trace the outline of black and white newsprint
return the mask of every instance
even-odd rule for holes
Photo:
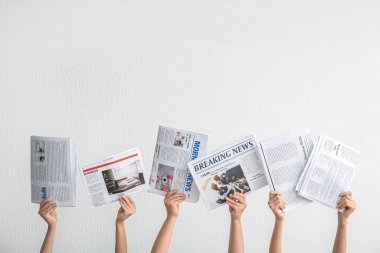
[[[303,129],[291,133],[267,139],[260,142],[260,154],[263,161],[265,174],[266,173],[268,184],[271,190],[281,192],[286,205],[286,211],[311,202],[311,201],[301,196],[299,196],[295,188],[309,158],[313,148],[313,144],[309,129]]]
[[[39,203],[45,199],[49,199],[55,202],[62,207],[70,207],[75,206],[76,190],[76,158],[77,150],[75,141],[69,138],[44,137],[36,136],[31,136],[31,203]]]
[[[267,185],[262,163],[258,153],[258,147],[253,135],[249,135],[239,139],[195,160],[188,163],[188,166],[200,191],[202,197],[208,209],[213,209],[226,204],[226,197],[235,192],[238,192],[246,194],[261,188]]]
[[[171,189],[178,189],[186,195],[186,201],[191,202],[197,202],[199,199],[199,192],[187,167],[187,163],[206,153],[208,139],[208,135],[169,127],[159,126],[150,179],[150,188],[149,192],[155,193],[160,195],[164,195]]]
[[[307,163],[297,185],[296,189],[301,196],[320,203],[329,207],[335,209],[340,197],[339,194],[342,192],[349,191],[352,183],[360,155],[359,151],[346,145],[339,141],[333,139],[324,135],[320,135],[314,148],[310,158]]]
[[[127,195],[132,195],[148,189],[148,185],[146,182],[144,175],[144,166],[141,154],[138,148],[135,148],[113,155],[102,160],[81,166],[80,170],[84,184],[90,197],[92,206],[97,207],[116,201],[122,196]]]

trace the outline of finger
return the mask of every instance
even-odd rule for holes
[[[173,189],[175,190],[171,190],[167,192],[167,196],[170,196],[179,192],[179,190],[177,189]]]
[[[133,205],[130,198],[126,197],[125,199],[125,203],[126,202],[128,207],[133,207]]]
[[[230,204],[238,207],[244,206],[240,203],[235,201],[229,197],[226,197],[226,202],[232,203]]]
[[[57,205],[58,204],[54,204],[52,205],[51,205],[46,209],[45,213],[50,213],[56,209]]]
[[[346,198],[348,200],[354,202],[354,200],[352,196],[351,195],[347,195]]]
[[[128,206],[126,199],[125,200],[124,196],[120,198],[119,201],[120,202],[122,206]]]
[[[129,206],[127,206],[123,209],[124,213],[129,213],[133,211],[133,208]]]
[[[128,196],[127,196],[131,203],[134,208],[136,206],[134,201],[132,197]]]
[[[183,193],[177,193],[172,195],[167,199],[170,201],[176,198],[181,197],[186,198],[186,195]]]
[[[44,199],[44,200],[40,202],[40,208],[42,208],[47,205],[50,201],[49,199]]]
[[[226,198],[226,202],[230,208],[234,210],[238,208],[239,208],[239,207],[236,202],[229,198]]]
[[[281,199],[279,203],[279,205],[281,209],[285,209],[286,207],[286,206],[285,202]]]
[[[280,195],[276,195],[274,198],[274,200],[278,201],[282,201],[283,200],[281,196]]]
[[[234,194],[234,195],[230,197],[235,200],[236,200],[241,203],[243,203],[241,204],[245,203],[245,201],[244,197],[239,194],[238,196],[238,194]]]
[[[344,202],[347,201],[348,197],[349,196],[343,196],[343,198],[342,196],[338,202],[338,206],[339,205]]]
[[[346,191],[348,192],[343,192],[338,195],[342,197],[347,195],[349,196],[352,196],[352,192],[350,191]]]
[[[235,193],[231,195],[236,196],[240,196],[240,198],[242,198],[245,203],[245,198],[246,198],[244,193],[236,192]]]
[[[348,201],[346,200],[345,200],[341,202],[336,206],[339,208],[345,208],[347,205]]]
[[[185,200],[186,198],[186,196],[178,196],[174,198],[170,201],[172,202],[176,202],[180,201],[181,202]]]
[[[284,205],[282,201],[278,201],[274,203],[274,206],[281,207],[285,206]]]
[[[226,197],[226,202],[231,208],[238,207],[237,203],[235,201],[228,197]]]
[[[280,195],[281,197],[282,193],[281,192],[275,191],[271,191],[270,194],[270,196],[273,196]]]
[[[54,205],[54,202],[53,202],[49,200],[44,206],[44,207],[40,209],[41,212],[45,212],[46,210],[50,208],[50,206]]]
[[[175,204],[179,204],[183,202],[184,200],[185,202],[185,198],[181,198],[179,199],[174,202]]]
[[[41,201],[40,208],[41,209],[43,209],[47,207],[51,204],[54,203],[50,200],[47,199],[45,200],[42,202]]]
[[[354,205],[355,204],[351,201],[347,200],[345,204],[345,207],[349,209],[353,209],[352,208]]]

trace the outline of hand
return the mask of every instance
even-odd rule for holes
[[[135,204],[133,200],[130,196],[122,196],[119,200],[120,205],[121,207],[119,208],[116,220],[116,223],[121,224],[123,224],[125,220],[135,213],[136,212],[136,208]]]
[[[168,192],[167,193],[165,197],[164,202],[164,203],[167,210],[167,214],[168,218],[177,217],[179,213],[179,204],[185,200],[186,198],[185,194],[181,193],[180,194],[178,190],[172,190]]]
[[[350,192],[342,192],[340,195],[340,200],[337,205],[337,208],[340,209],[344,209],[343,212],[338,212],[338,218],[340,222],[347,222],[350,215],[355,211],[356,207],[356,203],[352,196],[352,193]]]
[[[229,209],[232,221],[233,220],[240,220],[242,214],[246,207],[246,204],[245,195],[241,193],[235,192],[235,193],[226,198],[226,201],[229,206]]]
[[[38,213],[47,223],[49,226],[53,226],[56,225],[57,221],[57,216],[56,212],[57,204],[50,200],[46,199],[40,203],[40,207]]]
[[[269,194],[269,199],[268,204],[275,216],[277,221],[283,221],[285,217],[285,215],[283,211],[286,207],[286,205],[283,199],[282,200],[282,195],[280,192],[272,191]]]

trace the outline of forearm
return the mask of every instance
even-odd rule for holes
[[[276,219],[275,225],[273,230],[272,237],[271,239],[269,252],[272,253],[281,253],[282,251],[282,233],[284,220],[278,220]]]
[[[176,219],[175,217],[167,217],[162,226],[158,234],[151,251],[153,253],[164,253],[168,252],[170,245],[171,240],[175,225]]]
[[[43,243],[41,248],[40,253],[52,253],[56,229],[56,224],[52,224],[54,225],[48,225],[48,227]]]
[[[127,253],[127,242],[125,228],[124,223],[120,223],[116,222],[116,234],[115,249],[115,253]]]
[[[231,253],[244,253],[244,243],[243,236],[242,227],[240,219],[231,219],[230,233],[229,248],[228,252]]]
[[[343,221],[339,221],[338,224],[336,236],[333,249],[333,253],[346,253],[346,249],[347,231],[348,221],[341,220]]]

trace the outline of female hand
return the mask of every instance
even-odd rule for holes
[[[234,220],[240,220],[242,214],[246,207],[246,204],[245,195],[241,193],[237,192],[235,192],[235,193],[226,198],[226,201],[229,206],[229,210],[231,215],[231,219]]]
[[[50,226],[56,225],[57,221],[57,218],[56,209],[58,205],[52,201],[47,199],[45,199],[40,203],[40,207],[38,213],[47,223]]]
[[[283,199],[282,200],[282,195],[280,192],[272,191],[269,194],[269,199],[268,204],[275,216],[277,221],[283,221],[285,217],[285,215],[283,211],[286,207],[286,205]]]
[[[340,200],[337,205],[337,208],[340,209],[344,209],[343,212],[338,212],[338,217],[339,221],[343,222],[347,222],[350,215],[355,211],[356,207],[356,203],[352,196],[352,194],[349,190],[348,192],[342,192],[340,195]]]
[[[136,208],[135,204],[133,200],[130,196],[123,196],[119,199],[120,207],[117,215],[116,222],[119,224],[124,223],[124,221],[136,212]]]
[[[167,212],[168,219],[169,218],[175,218],[178,216],[179,212],[179,204],[183,202],[186,198],[185,194],[181,193],[180,194],[178,190],[172,190],[168,192],[167,193],[165,197],[164,202]]]

